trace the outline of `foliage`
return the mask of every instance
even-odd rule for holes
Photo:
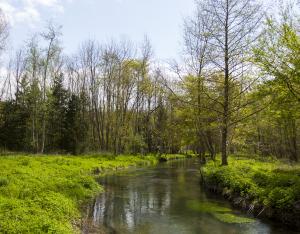
[[[116,170],[131,166],[158,163],[157,157],[153,156],[129,156],[125,155],[116,157],[112,156],[91,155],[78,157],[70,156],[13,156],[0,158],[0,233],[74,233],[76,220],[80,217],[80,206],[85,201],[101,191],[102,189],[95,179],[94,172],[104,173],[106,171]]]
[[[86,107],[84,107],[84,101],[85,99],[80,97],[73,94],[71,96],[67,105],[66,116],[64,122],[65,120],[65,133],[63,137],[64,140],[66,145],[66,151],[71,153],[74,155],[81,154],[85,152],[86,146],[88,127],[87,123],[81,119],[83,118],[82,114],[82,110]]]
[[[300,60],[299,56],[300,48],[300,40],[299,33],[293,21],[297,20],[292,17],[288,11],[281,16],[281,20],[280,22],[268,17],[263,36],[260,39],[260,43],[254,50],[254,60],[264,73],[273,76],[274,78],[273,82],[283,89],[281,90],[290,94],[290,99],[300,101],[299,91],[300,87],[299,73],[300,65]]]
[[[20,103],[13,101],[8,101],[0,104],[0,114],[1,112],[0,119],[0,146],[4,147],[10,150],[17,150],[21,151],[25,150],[28,144],[26,140],[26,127],[29,114],[28,110]]]
[[[253,159],[241,159],[234,157],[230,157],[230,165],[227,167],[220,167],[214,162],[209,162],[203,169],[206,183],[220,186],[233,193],[237,193],[245,198],[250,199],[254,202],[258,202],[267,206],[279,209],[289,209],[293,207],[294,203],[300,199],[300,166],[298,165],[293,166],[277,161],[264,162]]]
[[[299,92],[300,46],[298,18],[288,11],[278,16],[266,18],[264,26],[261,22],[260,1],[223,1],[218,3],[213,0],[204,2],[197,1],[194,17],[186,19],[184,26],[184,43],[182,63],[173,65],[174,72],[166,73],[153,62],[151,45],[147,38],[138,48],[127,41],[114,42],[101,44],[91,39],[82,44],[78,53],[70,57],[63,56],[60,27],[49,25],[44,32],[30,39],[11,61],[6,81],[1,89],[0,112],[0,148],[6,151],[37,153],[70,153],[75,155],[91,152],[109,152],[115,154],[175,154],[185,151],[192,151],[204,160],[208,153],[213,160],[217,153],[222,152],[223,157],[222,164],[227,165],[227,153],[257,154],[263,157],[271,156],[299,161],[299,129],[300,123]],[[226,26],[221,34],[219,24]],[[176,73],[178,80],[173,79]],[[256,29],[262,29],[260,34]]]
[[[51,92],[48,98],[48,107],[47,132],[48,137],[47,148],[47,152],[51,151],[55,152],[56,151],[58,152],[62,150],[67,150],[66,140],[65,138],[68,134],[67,123],[68,119],[67,118],[67,114],[69,110],[68,99],[69,93],[65,89],[63,85],[63,79],[62,75],[54,78],[54,84],[51,88]]]

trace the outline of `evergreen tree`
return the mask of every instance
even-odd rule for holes
[[[49,99],[49,114],[48,121],[47,125],[48,133],[47,151],[62,151],[65,147],[65,141],[64,137],[66,129],[66,116],[68,104],[68,94],[67,90],[63,87],[63,74],[61,74],[57,77],[55,77],[54,82]]]
[[[20,103],[18,103],[14,100],[10,101],[6,101],[1,104],[0,137],[0,141],[1,147],[7,150],[11,150],[22,151],[27,150],[26,146],[28,146],[27,141],[26,135],[27,129],[27,122],[29,115],[28,110]]]
[[[66,151],[76,155],[84,152],[86,148],[86,142],[88,129],[88,125],[82,117],[81,112],[83,105],[81,105],[85,102],[83,102],[84,99],[74,94],[72,94],[68,103],[65,122],[66,124],[66,131],[64,137]]]

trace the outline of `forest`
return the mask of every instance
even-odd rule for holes
[[[79,163],[88,172],[102,172],[106,167],[110,169],[142,164],[149,161],[154,162],[183,157],[198,157],[202,164],[207,163],[202,172],[210,190],[224,194],[223,188],[231,189],[230,195],[247,193],[251,199],[263,204],[280,210],[299,209],[300,193],[300,171],[299,167],[300,151],[300,3],[276,3],[276,11],[269,12],[259,0],[199,0],[194,3],[194,14],[184,19],[180,57],[164,63],[158,62],[149,36],[139,43],[124,39],[114,39],[104,44],[92,38],[82,42],[74,54],[66,54],[63,47],[62,25],[50,23],[39,33],[30,36],[20,50],[15,50],[13,56],[4,56],[8,47],[11,25],[3,10],[0,14],[0,48],[3,67],[0,82],[0,149],[2,169],[0,173],[0,218],[5,213],[4,199],[28,199],[22,196],[21,176],[14,191],[8,188],[13,181],[12,177],[19,173],[48,182],[42,171],[40,175],[34,174],[34,165],[47,171],[52,167],[56,174],[68,179],[72,178],[90,192],[68,190],[60,192],[61,187],[49,184],[54,191],[77,201],[96,194],[100,187],[89,177],[80,175]],[[52,233],[50,229],[34,229],[34,224],[30,223],[31,229],[17,229],[29,225],[25,219],[24,223],[16,228],[0,222],[0,233],[4,225],[4,233]],[[57,233],[68,233],[72,228],[52,224]],[[15,168],[33,164],[29,172],[14,172]],[[65,175],[60,174],[59,165],[75,167],[65,171]],[[251,170],[246,165],[253,165],[246,160],[258,160]],[[78,216],[77,211],[71,214],[63,214],[72,219]],[[264,180],[270,181],[272,188],[262,184]],[[33,184],[28,187],[31,192],[38,188]],[[103,169],[95,168],[100,159]],[[124,160],[124,155],[130,155],[128,161]],[[281,179],[273,181],[280,173]],[[240,179],[240,184],[231,183]],[[268,162],[276,166],[263,165]],[[239,164],[239,157],[244,159]],[[68,188],[67,181],[63,184]]]
[[[191,150],[199,155],[210,154],[212,158],[218,153],[222,153],[222,163],[226,164],[227,153],[241,153],[275,157],[298,161],[299,157],[299,76],[298,71],[299,53],[298,17],[291,6],[286,8],[278,17],[265,16],[257,3],[230,1],[232,9],[224,16],[222,0],[205,4],[198,3],[195,15],[185,20],[184,27],[183,63],[172,62],[168,72],[166,68],[155,64],[151,43],[147,37],[141,44],[123,40],[102,44],[92,40],[83,42],[75,55],[69,56],[64,54],[61,44],[62,37],[59,26],[48,25],[42,33],[32,36],[8,63],[7,74],[2,80],[1,89],[0,141],[2,151],[41,153],[65,153],[78,154],[88,152],[102,152],[143,154],[152,153],[175,153],[186,150]],[[3,52],[9,29],[8,23],[2,13],[1,22],[1,47]],[[213,14],[210,9],[217,9]]]

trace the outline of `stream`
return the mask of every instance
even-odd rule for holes
[[[279,225],[272,223],[268,223],[251,217],[233,208],[226,200],[222,200],[219,196],[209,195],[202,190],[199,183],[200,179],[200,172],[199,174],[200,162],[196,159],[186,159],[188,160],[173,161],[143,168],[134,168],[111,175],[104,176],[99,179],[99,183],[104,186],[105,191],[96,198],[87,208],[82,231],[85,234],[102,233],[125,234],[129,233],[140,234],[195,234],[235,234],[239,233],[244,234],[288,234],[292,232],[285,229]]]

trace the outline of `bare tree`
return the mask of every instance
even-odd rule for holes
[[[60,55],[61,49],[59,46],[59,40],[58,40],[61,33],[60,32],[60,27],[56,27],[51,24],[49,24],[47,28],[47,31],[41,34],[42,38],[47,42],[47,47],[45,50],[45,56],[42,61],[43,69],[43,79],[42,83],[43,97],[43,101],[44,109],[42,114],[43,118],[42,129],[42,138],[41,153],[44,153],[46,137],[46,100],[47,82],[49,70],[50,66],[53,65],[58,56]]]
[[[91,107],[90,109],[92,126],[93,139],[95,143],[95,135],[97,135],[98,143],[100,146],[99,148],[101,149],[103,145],[103,128],[102,123],[104,123],[100,120],[101,114],[101,105],[99,97],[100,95],[100,70],[101,52],[100,47],[95,41],[89,40],[82,45],[80,52],[80,61],[84,78],[84,79],[88,81],[90,95]]]
[[[8,36],[9,36],[9,25],[7,20],[1,9],[0,10],[0,52],[2,52],[5,48]]]
[[[9,29],[8,22],[6,18],[1,9],[0,10],[0,54],[4,51],[6,44],[9,33]],[[11,85],[8,85],[9,81],[7,76],[3,84],[0,83],[0,85],[2,85],[0,92],[0,101],[3,97],[5,92],[6,87]]]
[[[41,66],[40,62],[41,58],[41,52],[38,44],[39,42],[37,36],[33,36],[27,43],[26,47],[25,62],[26,66],[25,67],[25,73],[24,77],[28,80],[29,84],[32,94],[30,106],[30,111],[31,113],[30,120],[31,146],[36,154],[39,150],[39,122],[39,104],[40,106],[39,99],[40,101],[39,86],[40,81],[39,81],[41,74]]]

